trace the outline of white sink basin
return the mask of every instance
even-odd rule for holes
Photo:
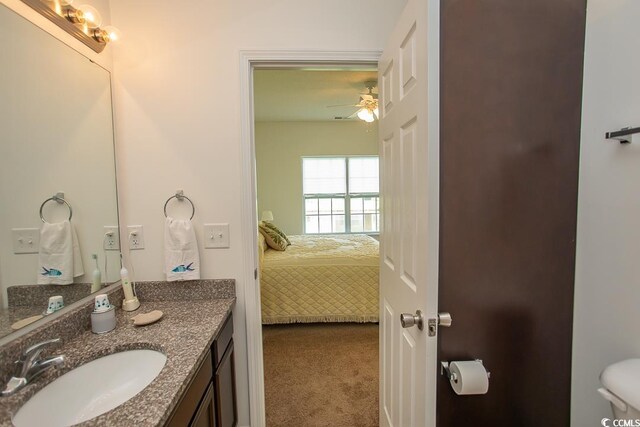
[[[69,426],[89,420],[113,409],[130,399],[140,392],[156,378],[168,360],[164,354],[151,350],[132,350],[112,354],[89,362],[65,374],[49,384],[37,393],[23,405],[13,419],[15,427],[30,426]]]

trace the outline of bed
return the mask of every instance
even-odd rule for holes
[[[305,236],[294,235],[289,237],[291,244],[284,252],[266,248],[261,255],[261,286],[262,320],[263,324],[328,322],[377,322],[379,307],[379,248],[378,241],[368,235],[331,235]]]

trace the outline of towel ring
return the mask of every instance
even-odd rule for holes
[[[195,213],[195,206],[191,199],[190,199],[186,196],[183,193],[181,189],[180,191],[176,192],[176,194],[167,199],[167,200],[164,205],[164,213],[165,217],[168,217],[167,212],[167,206],[170,201],[175,198],[176,199],[180,201],[184,201],[182,200],[185,199],[191,204],[192,208],[192,214],[190,218],[191,221],[194,217]]]
[[[72,219],[72,215],[73,213],[71,205],[64,199],[64,195],[63,193],[59,193],[45,200],[41,205],[39,210],[39,214],[41,219],[43,223],[47,223],[43,215],[43,209],[46,203],[51,202],[49,201],[54,201],[61,204],[63,203],[66,204],[69,210],[69,216],[68,220],[70,221]]]

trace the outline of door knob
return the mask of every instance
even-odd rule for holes
[[[432,337],[436,335],[437,327],[439,326],[446,327],[450,327],[452,324],[452,317],[450,313],[446,312],[441,312],[437,314],[437,318],[428,318],[428,336]]]
[[[401,324],[403,328],[409,328],[417,325],[420,331],[423,329],[423,323],[424,325],[422,313],[420,310],[417,310],[415,315],[408,313],[401,313],[400,318]]]
[[[438,325],[444,327],[450,327],[452,324],[452,317],[450,313],[446,312],[440,312],[442,313],[438,313]]]

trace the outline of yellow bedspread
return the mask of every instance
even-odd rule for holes
[[[262,317],[263,324],[287,323],[334,322],[377,322],[379,306],[379,248],[378,241],[366,235],[353,235],[307,236],[289,236],[292,244],[284,251],[266,250],[261,268],[261,281]]]

